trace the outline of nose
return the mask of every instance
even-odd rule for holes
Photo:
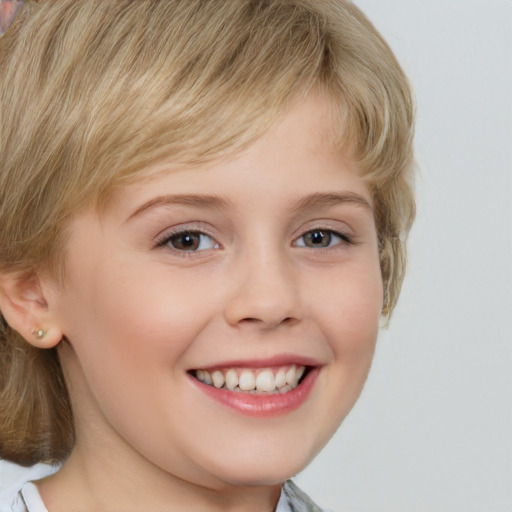
[[[283,254],[268,254],[265,250],[244,259],[231,276],[234,284],[232,293],[225,308],[225,317],[228,324],[239,327],[244,325],[266,330],[273,329],[284,324],[292,325],[298,322],[303,318],[304,310],[297,273],[292,262]]]

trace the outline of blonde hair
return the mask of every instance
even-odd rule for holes
[[[357,7],[345,0],[114,0],[43,0],[28,2],[0,43],[0,272],[29,271],[44,268],[61,277],[67,225],[81,208],[94,202],[100,207],[114,187],[135,177],[137,173],[158,161],[171,159],[178,164],[195,165],[243,150],[278,119],[292,99],[318,88],[332,99],[336,137],[349,146],[373,194],[385,294],[383,316],[388,317],[396,304],[406,265],[405,240],[415,214],[412,187],[413,151],[413,105],[408,81],[387,44]],[[2,320],[0,335],[0,456],[19,463],[54,462],[64,459],[73,445],[72,413],[56,351],[34,349]]]

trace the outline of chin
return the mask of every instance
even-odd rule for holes
[[[300,440],[292,451],[286,446],[280,449],[262,449],[255,452],[241,450],[235,457],[228,458],[224,457],[221,464],[213,464],[212,473],[218,475],[219,479],[233,486],[272,486],[279,485],[291,478],[304,469],[311,461],[319,450],[307,450],[303,445],[299,450]]]

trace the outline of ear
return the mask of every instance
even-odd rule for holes
[[[62,338],[62,333],[49,310],[47,301],[43,294],[39,279],[36,272],[24,272],[0,273],[0,311],[8,325],[16,331],[32,345],[39,348],[51,348],[59,344]]]

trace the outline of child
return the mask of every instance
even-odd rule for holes
[[[307,465],[327,442],[356,401],[369,371],[380,318],[389,318],[398,296],[405,265],[405,239],[415,213],[411,187],[413,106],[407,80],[386,43],[354,4],[341,0],[185,0],[42,0],[27,3],[0,43],[0,155],[0,309],[3,317],[0,344],[0,457],[26,467],[43,461],[60,467],[55,474],[20,489],[2,505],[2,510],[52,511],[262,511],[321,510],[288,479]]]

